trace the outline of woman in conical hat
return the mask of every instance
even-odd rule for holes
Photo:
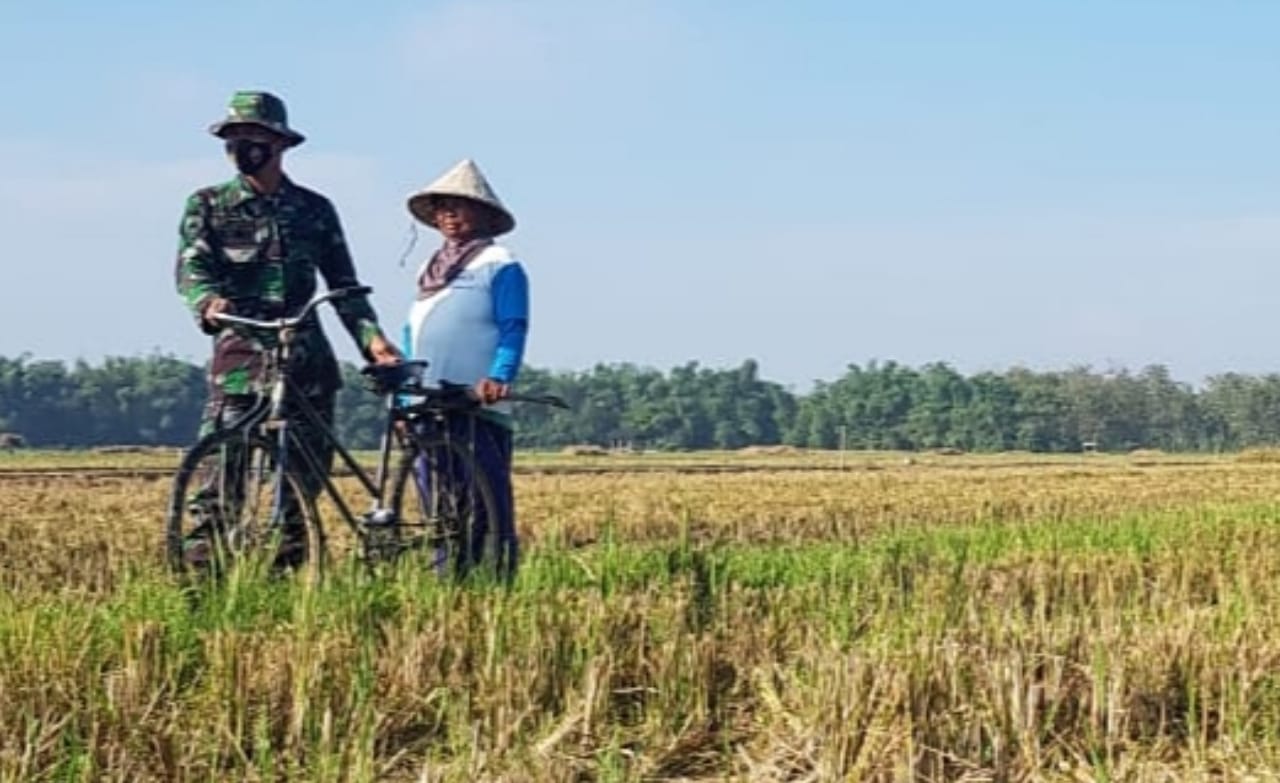
[[[408,209],[417,220],[439,231],[444,243],[418,268],[417,297],[410,309],[405,338],[407,356],[428,361],[424,379],[430,383],[464,383],[472,386],[485,405],[476,428],[476,457],[495,494],[497,518],[494,522],[500,573],[513,575],[518,555],[511,482],[512,426],[510,402],[503,402],[517,376],[524,352],[529,320],[529,289],[524,267],[496,238],[513,230],[516,222],[473,161],[464,159],[427,187],[409,196]],[[488,520],[478,519],[471,540],[473,560],[478,561],[484,551]],[[457,437],[470,437],[469,432],[458,431]]]

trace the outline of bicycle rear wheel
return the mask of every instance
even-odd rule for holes
[[[417,441],[415,449],[405,452],[400,462],[393,485],[392,506],[396,512],[398,538],[397,553],[416,552],[438,573],[460,580],[482,563],[497,565],[496,550],[488,557],[484,557],[485,540],[496,541],[496,504],[491,486],[471,453],[452,440],[426,439]]]
[[[318,578],[323,558],[323,537],[315,507],[305,494],[302,467],[291,462],[283,472],[276,469],[278,446],[252,429],[232,429],[210,433],[187,452],[175,477],[168,506],[166,524],[166,550],[170,568],[181,574],[223,574],[234,564],[259,560],[274,570],[295,570],[311,581]]]

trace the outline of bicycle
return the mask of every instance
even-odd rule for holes
[[[356,537],[358,554],[369,566],[398,561],[405,553],[425,550],[433,553],[432,567],[461,579],[473,566],[472,530],[495,517],[496,499],[475,458],[475,418],[483,407],[467,385],[428,386],[422,382],[423,360],[363,368],[372,391],[386,398],[377,469],[372,475],[359,463],[296,386],[289,372],[292,338],[324,302],[372,292],[370,287],[351,287],[316,295],[295,317],[261,320],[223,313],[219,321],[277,337],[266,357],[265,389],[241,417],[201,438],[183,457],[172,485],[166,516],[166,553],[171,569],[180,574],[204,571],[223,573],[233,564],[258,555],[269,559],[273,566],[300,570],[310,579],[318,578],[327,556],[325,534],[315,501],[320,492],[327,496]],[[315,429],[357,482],[370,504],[367,513],[356,514],[315,452],[297,433],[289,415],[295,412],[306,425]],[[510,394],[506,400],[568,408],[560,398],[548,395]],[[187,545],[202,540],[213,557],[203,567],[187,562]],[[470,438],[455,438],[447,423],[459,415],[469,421]],[[319,487],[313,496],[306,491],[308,484]],[[393,473],[392,451],[399,457]]]

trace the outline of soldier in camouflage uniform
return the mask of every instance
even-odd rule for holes
[[[230,101],[227,118],[210,127],[210,132],[225,140],[227,154],[239,172],[228,182],[199,190],[188,198],[182,218],[176,268],[176,287],[202,330],[213,337],[213,353],[209,375],[210,391],[201,426],[201,435],[232,421],[252,404],[261,388],[270,336],[216,323],[210,316],[226,312],[263,320],[295,315],[315,293],[317,271],[330,289],[359,285],[335,208],[324,196],[295,184],[283,172],[281,159],[284,151],[305,141],[303,136],[288,126],[284,104],[278,97],[266,92],[237,92]],[[298,331],[292,350],[292,376],[305,396],[327,422],[332,422],[336,393],[341,384],[338,363],[317,317]],[[334,303],[342,322],[367,360],[383,364],[400,361],[399,353],[383,335],[367,297],[353,297]],[[334,456],[315,432],[302,433],[327,470]],[[197,536],[190,559],[207,558],[207,543]],[[312,497],[321,488],[318,481],[307,488]]]

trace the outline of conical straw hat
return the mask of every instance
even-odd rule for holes
[[[469,159],[464,159],[427,187],[411,195],[408,200],[408,208],[415,218],[436,229],[432,206],[433,198],[441,196],[452,196],[466,198],[486,206],[492,214],[492,235],[497,236],[511,231],[515,226],[515,218],[504,206],[475,163]]]

